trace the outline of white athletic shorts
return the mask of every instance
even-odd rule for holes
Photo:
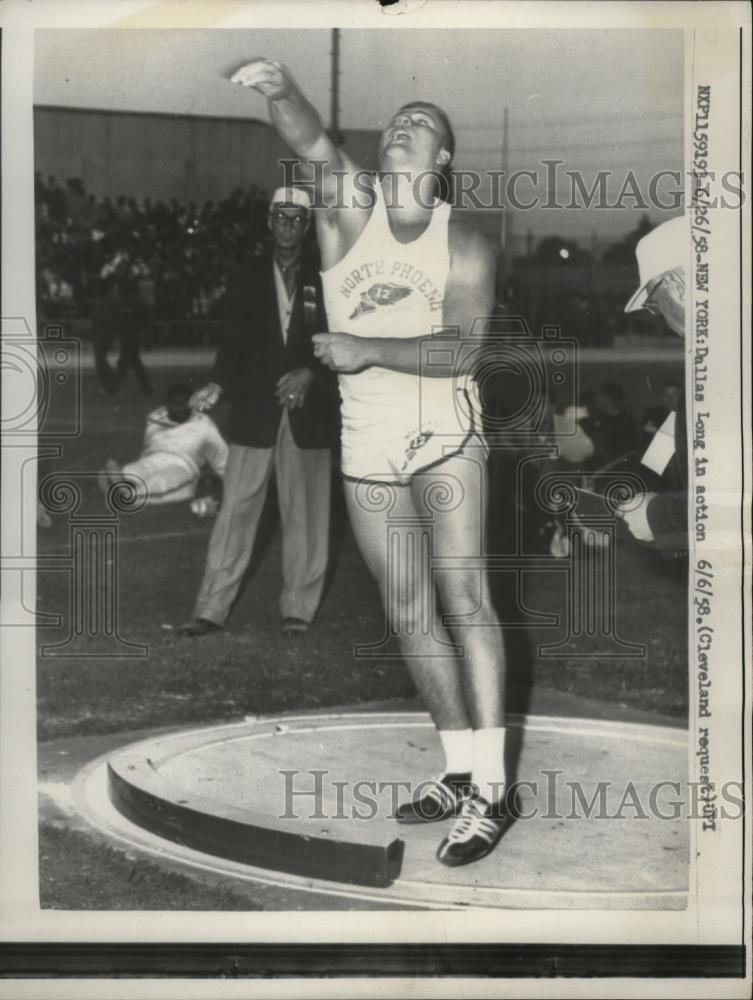
[[[429,468],[458,453],[476,436],[483,443],[480,405],[474,384],[460,384],[454,379],[433,379],[375,368],[354,376],[341,376],[339,381],[342,404],[341,465],[343,475],[349,479],[406,484],[415,473]]]
[[[482,447],[486,459],[489,450],[479,426],[470,426],[464,436],[457,434],[455,426],[449,432],[446,424],[428,422],[407,430],[388,425],[373,426],[367,430],[362,428],[354,431],[344,421],[341,440],[341,467],[343,476],[348,479],[361,481],[386,482],[405,486],[415,473],[428,470],[461,451],[469,444]]]

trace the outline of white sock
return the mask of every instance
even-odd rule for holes
[[[473,731],[472,742],[473,749],[472,780],[479,790],[479,794],[490,803],[497,802],[504,794],[505,774],[504,756],[505,744],[505,727],[479,729]]]
[[[461,730],[439,730],[438,733],[444,750],[446,761],[445,771],[451,773],[471,772],[473,760],[473,730],[468,728]]]

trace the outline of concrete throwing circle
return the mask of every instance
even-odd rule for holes
[[[440,744],[428,716],[420,713],[342,713],[259,719],[166,735],[132,745],[86,767],[75,783],[74,800],[86,819],[119,840],[188,865],[269,884],[400,906],[525,908],[684,909],[687,904],[689,835],[687,811],[674,808],[687,784],[687,734],[684,730],[609,721],[542,717],[510,718],[508,752],[518,787],[518,817],[493,853],[476,864],[451,870],[436,862],[435,849],[449,828],[449,822],[405,827],[391,819],[396,804],[442,767]]]

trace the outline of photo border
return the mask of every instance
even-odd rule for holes
[[[731,979],[750,976],[750,932],[746,924],[750,889],[749,826],[742,816],[741,944],[554,944],[420,943],[393,945],[376,943],[220,944],[213,941],[110,944],[102,941],[49,940],[25,941],[6,936],[6,923],[0,924],[0,975],[5,977],[141,975],[214,977],[307,976],[421,977],[426,976],[475,977],[480,963],[487,978],[568,977],[712,978]],[[746,424],[746,407],[750,401],[750,368],[740,364],[740,515],[742,635],[741,767],[744,780],[749,776],[750,740],[750,690],[746,674],[750,661],[750,635],[745,631],[746,610],[751,608],[746,582],[750,572],[750,514],[744,503],[750,488],[750,423]],[[750,295],[744,277],[750,274],[750,251],[744,235],[750,235],[750,213],[748,205],[739,209],[738,238],[740,304],[739,311],[739,358],[750,357]],[[739,26],[738,123],[739,171],[749,169],[750,138],[744,127],[750,99],[744,100],[744,77],[750,78],[750,37],[746,49],[744,28]],[[738,15],[748,6],[740,3],[716,3],[719,21]],[[7,250],[5,210],[3,214],[3,249]],[[2,55],[6,56],[6,30],[0,37]],[[3,209],[6,197],[5,158],[3,162]],[[3,292],[8,287],[4,262]],[[749,783],[746,779],[746,802],[750,802]],[[624,12],[632,4],[614,4]],[[8,488],[7,475],[3,484],[5,502]],[[702,6],[677,3],[674,7]],[[4,397],[9,383],[4,378]],[[116,4],[124,9],[134,4]],[[43,3],[30,16],[35,17]]]

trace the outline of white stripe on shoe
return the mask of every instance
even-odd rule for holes
[[[488,818],[481,810],[483,809],[476,800],[467,799],[463,802],[460,815],[447,837],[448,842],[459,843],[466,842],[475,836],[479,836],[488,843],[492,843],[499,833],[499,823],[493,819]]]

